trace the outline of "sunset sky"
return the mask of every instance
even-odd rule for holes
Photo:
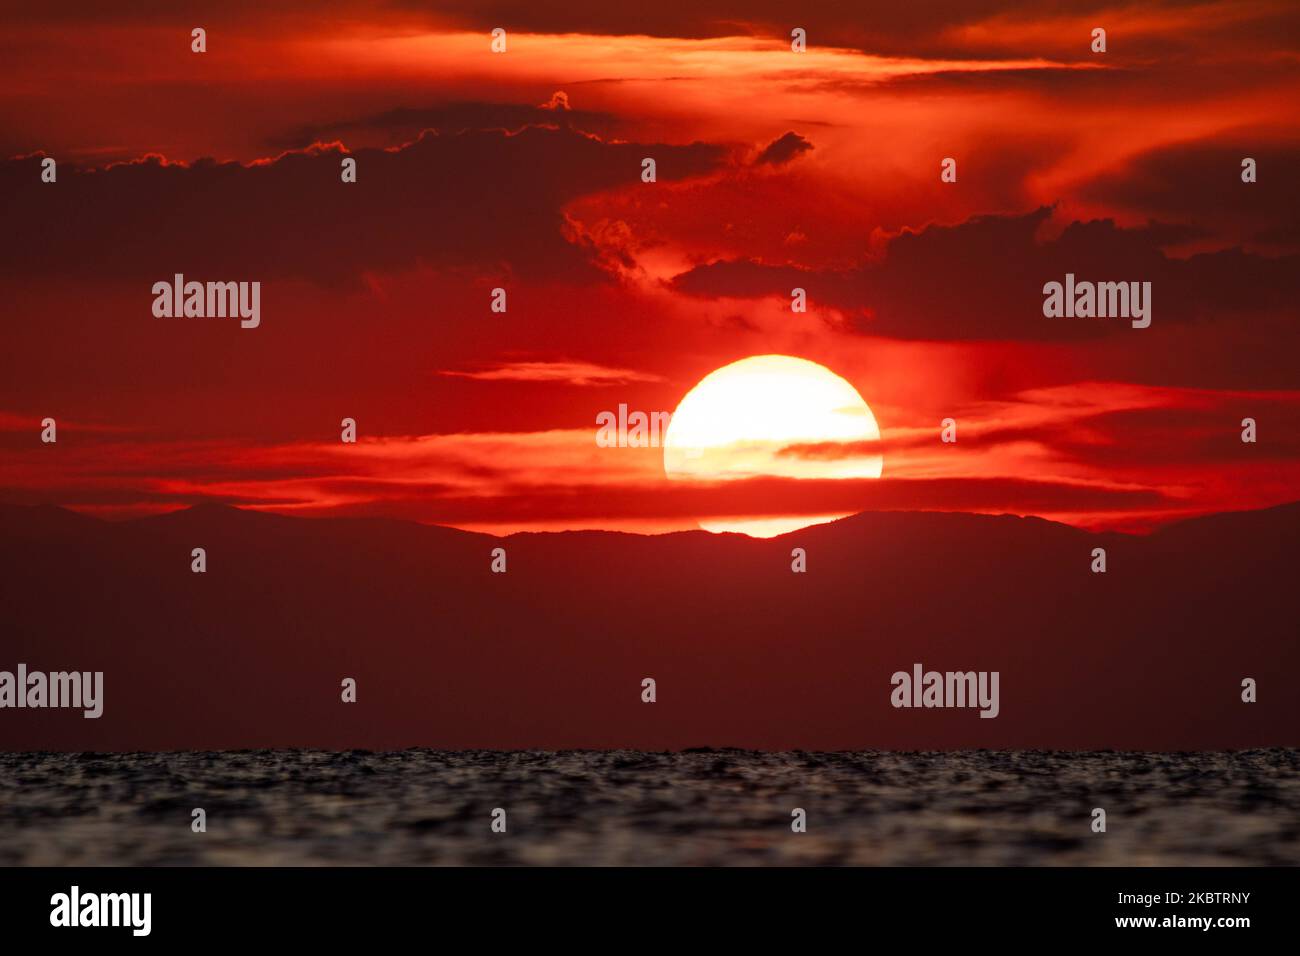
[[[1300,188],[1300,12],[1291,0],[1215,0],[1195,3],[993,2],[804,5],[757,0],[657,4],[316,0],[281,4],[157,2],[26,5],[0,27],[0,201],[5,225],[0,270],[0,502],[57,504],[115,519],[213,501],[304,515],[385,515],[488,531],[600,528],[655,532],[697,527],[700,519],[907,509],[1033,514],[1086,526],[1138,530],[1184,515],[1267,506],[1300,498]],[[666,479],[661,448],[599,448],[595,416],[618,407],[669,413],[707,373],[742,358],[774,353],[816,361],[853,384],[879,423],[882,477],[818,478],[777,474],[712,483]],[[1070,272],[1083,280],[1152,282],[1152,326],[1138,331],[1124,319],[1044,318],[1042,286]],[[202,281],[261,281],[261,327],[215,318],[155,318],[151,286],[178,273]],[[800,443],[788,455],[826,460],[837,448]],[[357,158],[357,183],[340,183],[340,158]],[[359,442],[339,442],[341,418],[357,420]],[[57,159],[57,183],[41,183],[41,157]],[[58,444],[40,443],[44,417],[57,419]],[[958,182],[940,182],[942,158],[957,159]],[[958,421],[958,442],[939,442],[942,419]],[[791,288],[807,289],[807,313],[791,312]],[[1240,441],[1242,418],[1258,420],[1258,442]],[[192,28],[206,29],[208,53],[191,53]],[[1241,182],[1242,158],[1257,160],[1258,183]],[[490,311],[494,287],[508,290],[508,312]],[[1107,30],[1107,53],[1090,51],[1092,28]],[[642,158],[656,159],[658,182],[641,182]],[[807,30],[808,52],[791,52],[793,28]],[[494,27],[507,30],[507,52],[490,51]]]

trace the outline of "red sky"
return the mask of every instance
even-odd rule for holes
[[[71,4],[7,16],[0,32],[0,201],[3,205],[0,499],[124,516],[215,500],[304,514],[384,514],[487,530],[593,527],[656,531],[695,526],[696,517],[908,508],[1037,514],[1091,527],[1141,528],[1179,515],[1271,505],[1300,498],[1300,334],[1296,326],[1300,71],[1294,3],[1246,0],[1201,3],[961,2],[886,5],[852,14],[841,6],[707,0],[633,12],[612,4],[348,2],[195,4]],[[659,448],[598,448],[595,415],[618,407],[669,412],[701,377],[725,363],[770,352],[820,361],[856,386],[880,423],[886,465],[881,480],[821,481],[763,478],[718,487],[667,482]],[[151,285],[181,272],[191,279],[262,282],[261,327],[244,331],[233,320],[153,317]],[[1153,282],[1153,324],[1042,317],[1042,283],[1078,278]],[[358,159],[358,183],[339,183],[341,156]],[[357,419],[360,442],[339,443],[342,417]],[[955,446],[938,442],[941,419],[960,423]],[[791,287],[808,289],[808,313],[790,312]],[[40,182],[41,155],[58,160],[57,183]],[[489,311],[490,289],[508,289],[508,313]],[[958,159],[958,182],[940,183],[941,158]],[[40,444],[44,417],[58,420],[58,444]],[[1241,183],[1241,158],[1257,159],[1259,182]],[[1258,443],[1240,442],[1242,418],[1258,420]],[[193,27],[207,29],[208,53],[189,51]],[[1092,28],[1107,29],[1107,53],[1090,52]],[[791,28],[807,30],[808,52],[790,51]],[[658,182],[640,182],[644,156],[657,159]],[[492,28],[507,30],[507,52],[490,52]]]

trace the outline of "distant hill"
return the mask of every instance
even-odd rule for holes
[[[732,745],[765,749],[954,748],[1214,749],[1300,744],[1300,666],[1295,583],[1300,561],[1300,504],[1184,521],[1145,537],[1093,533],[1035,518],[933,513],[869,513],[767,540],[694,532],[654,536],[591,532],[490,536],[391,520],[290,518],[212,506],[112,524],[54,508],[0,507],[0,669],[104,670],[105,715],[89,721],[72,711],[0,710],[0,749],[145,750],[314,746],[333,748],[676,748]],[[981,720],[975,710],[892,708],[890,675],[917,662],[932,670],[999,670],[1001,715]],[[1259,682],[1259,703],[1240,703],[1242,677]],[[359,703],[340,702],[342,678],[358,679]],[[1091,549],[1107,549],[1108,573],[1091,574]],[[506,548],[508,573],[490,573],[491,550]],[[807,574],[790,572],[793,547],[807,550]],[[208,572],[190,572],[193,547],[206,548]],[[643,677],[656,678],[658,702],[640,702]]]

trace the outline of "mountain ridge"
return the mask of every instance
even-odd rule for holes
[[[0,669],[104,671],[105,716],[91,721],[69,711],[0,709],[0,749],[128,750],[287,747],[361,748],[670,749],[701,745],[775,749],[1221,749],[1300,744],[1300,694],[1292,578],[1300,556],[1300,506],[1190,520],[1181,532],[1149,535],[1099,534],[1042,519],[930,512],[870,512],[770,539],[692,532],[653,536],[602,532],[527,533],[500,537],[390,518],[300,519],[219,506],[115,523],[48,508],[0,506],[0,603],[7,611]],[[1000,672],[1002,701],[997,719],[981,719],[973,709],[893,708],[891,674],[924,669]],[[1258,703],[1241,702],[1241,680],[1258,681]],[[357,680],[357,703],[341,701],[342,679]],[[1096,546],[1106,549],[1107,573],[1091,572]],[[642,680],[656,680],[657,701],[642,703]],[[190,571],[195,547],[205,548],[206,572]],[[507,573],[491,570],[498,547],[506,551]],[[795,547],[804,549],[805,572],[792,571]]]
[[[19,514],[62,514],[107,525],[129,524],[139,522],[163,522],[185,516],[241,515],[290,520],[386,523],[444,529],[498,540],[523,535],[558,535],[567,534],[622,535],[641,538],[658,538],[676,535],[716,535],[701,529],[689,529],[651,534],[629,531],[600,529],[520,530],[501,535],[458,528],[453,526],[396,517],[341,515],[292,515],[263,509],[247,508],[223,502],[202,502],[165,512],[117,519],[108,519],[56,504],[20,504],[0,501],[0,521]],[[1089,535],[1116,535],[1128,537],[1149,537],[1194,523],[1211,522],[1231,516],[1251,515],[1300,516],[1300,500],[1257,509],[1246,509],[1188,516],[1155,526],[1148,532],[1098,531],[1031,514],[895,509],[857,512],[835,520],[774,536],[782,540],[821,527],[835,527],[847,522],[879,516],[947,516],[978,519],[1006,519],[1068,528]],[[729,532],[738,537],[751,537],[738,532]]]

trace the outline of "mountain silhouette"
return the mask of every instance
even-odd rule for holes
[[[1221,514],[1176,523],[1147,536],[1091,532],[1036,518],[948,513],[869,512],[771,539],[689,532],[650,536],[605,532],[519,533],[504,538],[388,519],[296,518],[207,505],[149,518],[110,523],[52,507],[0,506],[0,595],[5,617],[0,669],[104,671],[104,716],[90,721],[77,710],[0,709],[0,749],[129,750],[271,748],[675,748],[713,746],[819,750],[994,748],[1199,750],[1300,744],[1294,577],[1300,562],[1299,503],[1259,511]],[[893,708],[890,676],[919,662],[928,670],[1000,672],[1000,715],[981,720],[976,709]],[[1242,680],[1258,681],[1258,703],[1241,702]],[[807,573],[791,573],[792,548],[806,550]],[[357,703],[341,702],[341,681],[357,680]],[[207,572],[191,572],[191,550],[205,548]],[[494,548],[506,549],[507,573],[491,572]],[[641,702],[642,679],[656,680],[656,703]],[[1090,570],[1097,546],[1106,549],[1107,573]]]

